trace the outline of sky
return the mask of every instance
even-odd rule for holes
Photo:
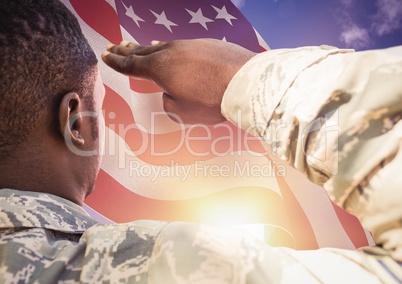
[[[302,46],[327,44],[341,48],[353,48],[357,50],[362,50],[384,48],[402,44],[402,0],[232,0],[261,35],[272,49]]]

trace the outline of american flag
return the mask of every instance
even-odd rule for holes
[[[269,149],[247,133],[228,122],[213,126],[185,126],[172,122],[162,110],[161,90],[151,82],[132,79],[116,73],[101,62],[100,56],[109,42],[118,43],[123,39],[148,46],[154,40],[168,41],[176,39],[203,38],[207,37],[233,42],[257,52],[267,50],[268,46],[238,9],[228,0],[86,0],[61,0],[77,16],[84,33],[100,60],[99,68],[107,92],[103,106],[106,125],[106,143],[103,161],[94,192],[86,199],[86,210],[96,218],[104,222],[127,222],[140,219],[230,224],[264,224],[265,240],[272,245],[286,245],[299,249],[312,249],[320,247],[335,247],[352,249],[373,243],[371,236],[360,224],[358,220],[332,203],[322,189],[308,181],[293,169],[284,165],[270,154]]]

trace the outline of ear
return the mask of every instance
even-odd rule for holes
[[[71,142],[77,146],[82,146],[85,142],[82,131],[83,127],[83,121],[82,116],[80,112],[82,107],[82,102],[80,98],[77,93],[71,92],[63,96],[59,106],[59,129],[66,142]]]

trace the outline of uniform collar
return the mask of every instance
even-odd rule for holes
[[[9,189],[0,189],[0,229],[5,228],[44,228],[69,233],[81,233],[99,222],[93,219],[85,212],[83,208],[72,202],[54,195],[45,193],[34,192]]]

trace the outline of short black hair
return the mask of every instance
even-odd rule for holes
[[[83,34],[76,18],[59,0],[0,0],[0,160],[4,159],[14,151],[18,145],[25,142],[29,134],[41,121],[44,115],[42,109],[52,108],[57,116],[58,106],[64,94],[71,92],[77,92],[82,99],[86,102],[89,108],[93,107],[93,99],[92,95],[96,74],[97,59],[92,49]]]

